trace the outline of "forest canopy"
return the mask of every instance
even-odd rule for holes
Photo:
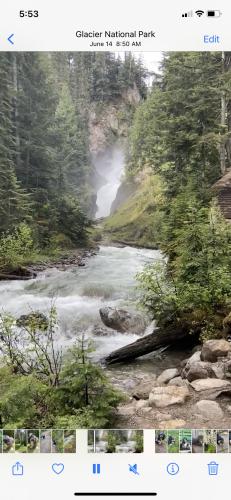
[[[0,57],[0,162],[0,236],[8,237],[22,223],[28,225],[35,246],[39,249],[45,249],[57,246],[63,240],[63,246],[82,245],[86,243],[90,221],[93,215],[92,207],[95,194],[92,177],[94,177],[89,140],[89,115],[92,105],[104,106],[109,102],[116,103],[126,89],[135,85],[142,96],[146,95],[145,71],[141,63],[129,54],[122,60],[111,53],[79,53],[2,53]]]

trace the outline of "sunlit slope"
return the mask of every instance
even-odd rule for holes
[[[116,211],[113,215],[106,219],[104,226],[105,233],[109,237],[111,241],[123,242],[128,244],[153,248],[158,247],[159,239],[159,235],[163,218],[162,211],[163,197],[163,188],[159,177],[147,173],[137,180],[134,191],[120,207]]]

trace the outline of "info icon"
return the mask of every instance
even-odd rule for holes
[[[179,470],[179,465],[176,463],[169,463],[167,466],[167,471],[169,475],[174,475],[178,474]]]

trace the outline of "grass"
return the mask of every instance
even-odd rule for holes
[[[174,443],[170,445],[168,443],[168,453],[179,453],[179,431],[177,430],[169,430],[168,433],[168,439],[170,435],[174,439]]]
[[[163,201],[163,193],[159,178],[150,174],[145,177],[140,184],[137,184],[137,189],[118,210],[105,221],[103,229],[105,235],[109,237],[111,241],[115,241],[138,246],[152,248],[157,248],[159,243],[159,238],[163,217],[161,210],[161,206]]]

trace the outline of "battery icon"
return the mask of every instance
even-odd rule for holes
[[[207,16],[210,17],[215,17],[217,18],[221,16],[222,14],[223,13],[219,10],[208,10],[207,12]]]

